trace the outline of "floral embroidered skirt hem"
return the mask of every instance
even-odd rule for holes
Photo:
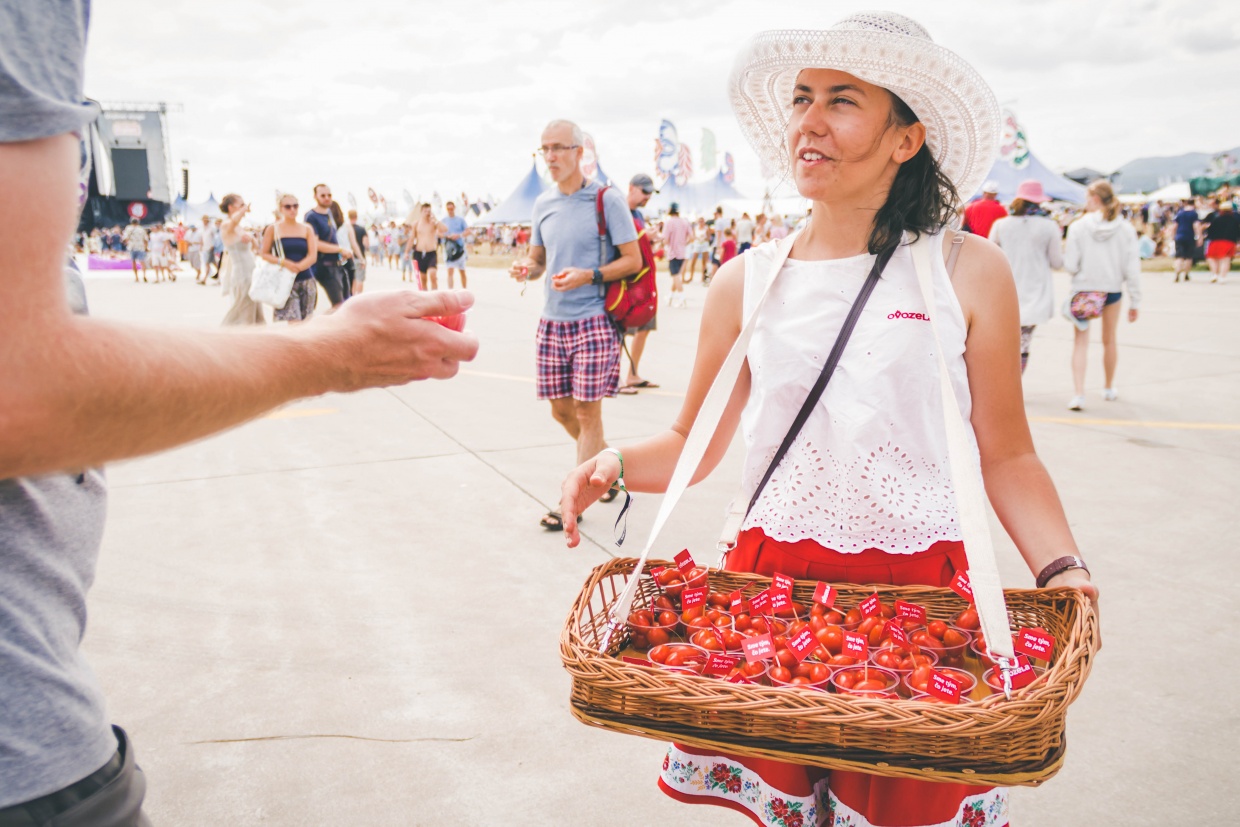
[[[1009,823],[1007,789],[891,778],[725,754],[673,744],[665,757],[659,786],[667,795],[686,803],[714,804],[739,811],[764,827],[1003,827]],[[726,568],[769,576],[778,571],[794,578],[838,582],[946,586],[958,568],[967,568],[961,543],[942,541],[923,552],[900,556],[873,549],[857,554],[842,554],[825,548],[810,540],[787,542],[771,539],[755,528],[743,532],[736,548],[729,555]]]

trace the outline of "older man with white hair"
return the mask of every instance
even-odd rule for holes
[[[606,447],[603,432],[601,399],[615,396],[619,387],[621,340],[607,313],[604,302],[605,284],[637,272],[642,264],[636,232],[625,198],[619,191],[586,179],[580,168],[584,136],[579,126],[567,120],[554,120],[544,129],[539,150],[556,185],[539,196],[534,206],[529,254],[512,265],[510,276],[521,282],[550,273],[545,289],[545,304],[537,336],[537,398],[550,400],[553,418],[576,440],[578,464]],[[552,510],[540,520],[544,528],[555,531],[564,529],[561,513]],[[604,500],[615,499],[614,489]]]

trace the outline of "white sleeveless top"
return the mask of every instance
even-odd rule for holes
[[[941,540],[961,540],[954,489],[951,482],[934,340],[908,246],[901,246],[894,254],[861,315],[824,394],[743,524],[784,542],[809,539],[838,552],[855,553],[874,548],[898,555],[920,552]],[[873,254],[829,261],[787,261],[757,324],[747,354],[753,384],[740,422],[747,450],[741,491],[750,498],[822,368],[846,316],[874,262]],[[966,324],[940,254],[931,255],[937,318],[950,377],[967,426],[972,404],[964,359]],[[747,319],[766,287],[776,244],[751,249],[745,256],[744,314]],[[967,431],[976,456],[976,444],[971,427]],[[936,254],[942,237],[934,236]]]

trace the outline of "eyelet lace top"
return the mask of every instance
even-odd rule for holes
[[[742,527],[760,527],[768,536],[786,541],[809,539],[844,554],[873,548],[900,555],[922,551],[940,540],[960,540],[955,496],[950,474],[933,336],[908,247],[898,248],[871,296],[820,401],[772,477]],[[875,259],[866,255],[830,261],[787,261],[758,322],[747,355],[753,383],[741,424],[747,450],[741,496],[751,496],[819,373],[840,328]],[[964,359],[966,326],[940,255],[933,257],[935,301],[950,377],[966,423],[972,410]],[[747,318],[763,291],[775,245],[769,243],[747,256],[744,309]]]

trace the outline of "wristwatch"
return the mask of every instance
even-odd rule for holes
[[[604,284],[603,274],[599,268],[594,268],[592,274],[592,284],[597,286]]]
[[[1057,575],[1070,569],[1082,569],[1088,574],[1089,570],[1082,558],[1071,555],[1058,558],[1046,566],[1037,576],[1036,583],[1037,588],[1045,588],[1047,583]]]

